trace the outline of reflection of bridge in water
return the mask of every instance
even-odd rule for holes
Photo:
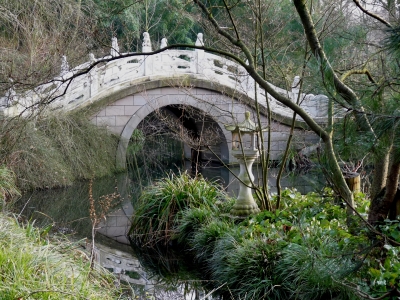
[[[210,298],[203,298],[206,294],[200,283],[200,279],[196,285],[194,280],[190,283],[177,280],[173,286],[171,282],[167,282],[163,279],[154,274],[147,271],[141,265],[138,259],[132,255],[130,249],[114,249],[116,248],[97,244],[95,247],[95,257],[98,264],[112,272],[116,277],[115,285],[121,284],[119,281],[123,281],[123,284],[129,283],[135,292],[134,296],[138,297],[143,296],[139,299],[151,299],[148,297],[152,295],[152,299],[180,299],[184,300],[189,299],[212,299]]]
[[[95,124],[107,126],[111,131],[120,136],[117,160],[118,166],[125,167],[127,145],[134,130],[145,117],[160,109],[168,110],[178,120],[183,110],[181,106],[194,108],[199,114],[206,116],[202,121],[193,119],[188,129],[200,135],[205,129],[214,129],[221,139],[211,147],[226,163],[232,160],[230,141],[231,137],[223,125],[237,120],[242,122],[245,110],[251,111],[254,119],[256,98],[261,110],[261,121],[263,126],[267,126],[267,100],[273,117],[271,141],[272,148],[270,152],[272,160],[278,159],[286,144],[292,115],[292,111],[259,88],[255,89],[255,83],[242,66],[223,57],[200,50],[168,50],[152,55],[144,55],[152,50],[148,34],[143,43],[142,53],[119,53],[116,38],[110,55],[97,59],[92,54],[89,61],[70,70],[64,57],[61,75],[50,82],[18,96],[12,89],[0,101],[6,107],[3,112],[8,115],[15,115],[27,109],[41,108],[39,104],[55,98],[49,105],[49,111],[84,109],[88,109]],[[316,120],[323,122],[325,118],[327,98],[322,95],[300,94],[301,107]],[[306,127],[302,119],[298,118],[296,124],[297,130],[294,142],[296,148],[300,149],[308,146],[319,140],[314,134],[300,129]],[[299,94],[296,78],[290,90],[273,87],[278,92],[297,102]],[[195,45],[202,45],[201,35]],[[205,152],[205,159],[212,154]],[[190,148],[185,155],[190,156]],[[165,47],[165,40],[160,46]],[[81,76],[74,77],[83,72]]]

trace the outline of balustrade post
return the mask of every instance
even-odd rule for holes
[[[300,76],[295,76],[292,85],[292,90],[291,88],[292,96],[292,100],[293,102],[297,102],[298,95],[300,91]]]
[[[204,73],[205,57],[205,51],[201,49],[197,49],[195,50],[196,56],[195,55],[196,61],[196,73],[198,74],[202,74]],[[196,43],[195,41],[195,46],[204,46],[203,39],[203,35],[202,33],[198,33]]]
[[[90,71],[88,75],[89,79],[90,87],[90,97],[92,97],[97,94],[98,90],[98,86],[99,82],[98,77],[98,70],[97,66],[94,66]],[[89,56],[89,61],[90,65],[94,64],[96,61],[96,59],[93,53],[90,53]]]
[[[153,56],[151,55],[146,55],[148,56],[144,56],[144,76],[152,75],[153,73]],[[148,32],[144,32],[143,34],[142,53],[145,53],[152,52],[151,42],[150,37]]]

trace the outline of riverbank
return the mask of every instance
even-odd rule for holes
[[[60,236],[55,236],[50,239],[47,235],[50,228],[40,229],[36,228],[30,223],[23,225],[19,224],[13,217],[0,213],[0,299],[7,299],[123,299],[123,291],[116,286],[114,276],[106,270],[97,266],[94,268],[90,268],[90,259],[79,244],[71,242]]]
[[[90,122],[90,116],[85,115],[84,111],[79,112],[51,114],[34,118],[28,118],[0,119],[2,130],[0,134],[0,166],[4,166],[15,174],[15,183],[20,191],[25,191],[39,189],[46,189],[71,185],[75,180],[88,179],[109,175],[117,171],[115,163],[116,151],[119,138],[112,134],[104,127],[100,127]]]
[[[164,248],[169,251],[176,246],[179,252],[189,254],[199,266],[204,281],[217,293],[229,299],[321,299],[387,299],[399,295],[400,273],[399,248],[400,238],[398,221],[386,221],[372,233],[360,218],[353,219],[352,228],[348,228],[346,209],[330,189],[326,188],[320,193],[311,193],[303,195],[293,190],[284,190],[281,199],[281,208],[273,211],[263,211],[242,220],[229,216],[229,198],[223,195],[214,196],[214,185],[209,185],[200,178],[191,179],[185,173],[180,176],[168,177],[145,189],[139,200],[135,203],[130,238],[143,252]],[[369,202],[362,193],[354,195],[357,210],[363,217],[368,214]],[[212,197],[206,197],[211,191]]]

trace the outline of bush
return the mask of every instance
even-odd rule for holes
[[[346,255],[338,251],[337,242],[333,241],[328,238],[321,242],[319,248],[313,247],[313,245],[306,246],[292,243],[283,249],[281,259],[277,265],[277,275],[283,279],[282,285],[288,292],[292,298],[301,299],[353,299],[358,299],[353,290],[344,284],[346,278],[359,267],[358,263],[353,259],[353,255]]]
[[[129,233],[130,238],[135,243],[147,247],[152,247],[158,244],[167,245],[171,240],[176,239],[176,235],[177,217],[178,213],[190,208],[203,208],[211,210],[215,210],[216,202],[227,198],[226,194],[216,182],[210,182],[201,177],[192,178],[186,173],[176,175],[172,173],[167,177],[158,181],[155,185],[148,186],[134,205],[134,214],[132,218],[132,224]]]
[[[209,223],[202,226],[198,231],[194,233],[193,238],[187,241],[193,250],[198,261],[208,266],[207,270],[212,270],[213,266],[209,264],[209,260],[212,256],[215,250],[215,244],[227,234],[233,234],[234,224],[228,220],[221,220],[215,219]]]
[[[15,175],[13,172],[6,168],[2,167],[0,167],[0,201],[3,203],[0,203],[2,210],[5,211],[6,206],[12,197],[15,196],[20,195],[20,193],[17,187],[15,182],[16,180]]]

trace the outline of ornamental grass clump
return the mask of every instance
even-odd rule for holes
[[[217,202],[229,198],[217,182],[210,182],[199,176],[192,178],[187,173],[175,174],[171,173],[169,176],[160,180],[153,185],[147,187],[134,205],[134,214],[132,218],[132,224],[129,233],[132,242],[143,247],[153,247],[157,245],[167,246],[172,240],[176,239],[178,213],[190,208],[202,208],[216,210]]]
[[[350,288],[345,283],[348,276],[361,266],[354,258],[352,254],[346,256],[343,252],[339,252],[337,248],[337,242],[328,237],[322,241],[317,249],[314,245],[301,245],[292,243],[283,249],[282,254],[282,258],[277,266],[277,272],[283,280],[282,285],[291,297],[297,299],[359,299],[354,290]]]
[[[217,241],[211,258],[208,263],[209,267],[212,271],[211,278],[217,285],[226,285],[225,292],[229,292],[235,295],[235,299],[287,299],[287,295],[284,290],[280,287],[280,282],[275,273],[275,268],[279,263],[281,246],[277,243],[269,241],[259,237],[253,238],[237,234],[235,236],[227,234]]]
[[[77,245],[64,240],[54,242],[50,242],[42,237],[48,230],[41,231],[30,224],[24,227],[20,227],[15,220],[0,214],[0,299],[94,299],[121,299],[122,291],[116,287],[114,282],[115,278],[112,274],[101,268],[90,269],[90,261]]]
[[[202,243],[198,242],[205,239],[200,236],[207,235],[207,230],[213,228],[213,223],[221,221],[221,227],[230,227],[234,225],[227,216],[235,203],[235,199],[231,198],[228,198],[224,201],[217,201],[212,207],[197,207],[186,209],[178,214],[177,225],[177,234],[178,242],[182,244],[187,244],[191,249],[198,246],[202,248]],[[232,225],[224,226],[228,223]]]
[[[235,227],[233,221],[228,219],[224,220],[215,219],[208,223],[209,224],[204,224],[198,231],[193,234],[193,238],[188,240],[187,242],[191,247],[195,254],[196,259],[201,263],[205,265],[208,270],[212,270],[212,263],[209,267],[209,260],[212,256],[215,250],[215,244],[227,234],[232,234]]]

